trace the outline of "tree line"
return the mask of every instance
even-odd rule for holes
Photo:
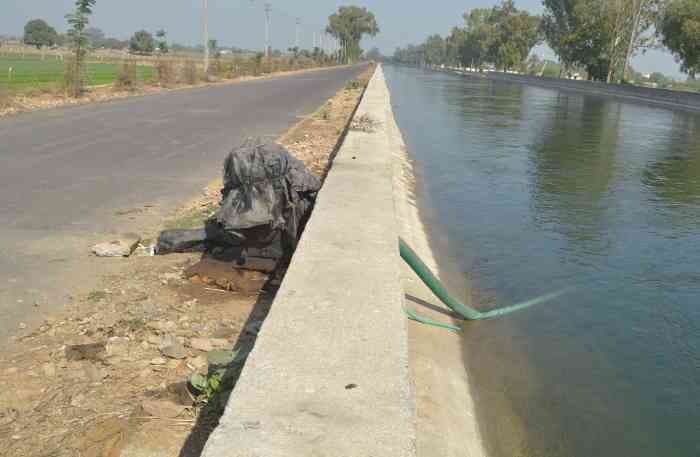
[[[693,80],[700,69],[700,0],[543,0],[544,12],[541,16],[517,8],[513,0],[505,0],[491,8],[477,8],[465,13],[463,25],[452,29],[446,37],[431,35],[424,43],[397,49],[393,57],[397,62],[415,65],[442,65],[468,67],[480,70],[489,67],[501,70],[523,70],[530,64],[532,48],[545,42],[559,58],[562,73],[570,75],[581,70],[589,79],[610,82],[623,82],[631,75],[630,61],[634,55],[652,48],[666,47],[681,65],[681,69]]]
[[[169,50],[169,46],[166,40],[166,31],[161,29],[155,32],[155,35],[145,30],[138,31],[128,40],[121,40],[116,38],[108,37],[100,28],[88,27],[82,32],[87,46],[93,49],[111,49],[118,50],[129,49],[132,53],[149,55],[157,51],[166,54]],[[24,28],[23,43],[39,49],[47,47],[62,46],[73,44],[68,32],[64,34],[59,33],[43,19],[34,19],[27,22]]]

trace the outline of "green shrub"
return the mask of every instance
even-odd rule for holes
[[[353,90],[362,89],[364,86],[362,82],[358,80],[352,80],[346,84],[346,90]]]

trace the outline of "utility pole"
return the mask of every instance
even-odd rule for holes
[[[301,19],[297,17],[296,21],[295,40],[295,46],[298,50],[300,46],[300,31]]]
[[[265,57],[269,59],[270,55],[270,50],[271,46],[270,41],[270,15],[272,7],[270,3],[266,3],[265,6],[266,21],[265,36]]]
[[[208,76],[209,64],[209,44],[208,21],[208,0],[203,0],[203,30],[204,52],[204,74]]]

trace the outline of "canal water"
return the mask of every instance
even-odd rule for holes
[[[484,309],[511,304],[571,287],[570,292],[553,301],[502,319],[465,324],[464,352],[476,401],[479,421],[489,454],[495,457],[700,456],[700,115],[541,88],[386,65],[385,70],[398,123],[415,164],[419,195],[441,270],[452,290]]]

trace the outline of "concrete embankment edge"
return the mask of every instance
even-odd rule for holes
[[[375,122],[373,132],[350,131],[336,157],[284,280],[218,427],[212,434],[203,452],[204,457],[336,456],[340,457],[415,456],[415,401],[410,380],[407,331],[397,243],[398,231],[393,192],[392,118],[389,94],[381,67],[377,68],[355,116],[367,116]]]
[[[415,381],[417,408],[417,455],[423,457],[483,457],[487,455],[477,419],[476,406],[470,387],[469,374],[465,365],[463,341],[460,335],[414,322],[409,322],[409,358],[412,377]],[[431,247],[428,235],[417,202],[414,168],[400,131],[394,119],[390,116],[388,127],[394,161],[394,189],[395,207],[400,236],[407,242],[435,274],[439,275],[439,266]],[[421,315],[437,321],[459,325],[460,322],[447,316],[451,314],[447,308],[441,306],[430,290],[415,274],[406,263],[401,262],[401,278],[407,307],[412,308]],[[428,308],[425,303],[433,304]]]
[[[579,93],[606,98],[615,98],[636,103],[673,109],[681,109],[695,112],[700,111],[700,93],[618,84],[608,84],[600,82],[554,78],[512,74],[496,72],[482,73],[465,73],[470,77],[485,77],[492,80],[532,85],[546,88]]]

